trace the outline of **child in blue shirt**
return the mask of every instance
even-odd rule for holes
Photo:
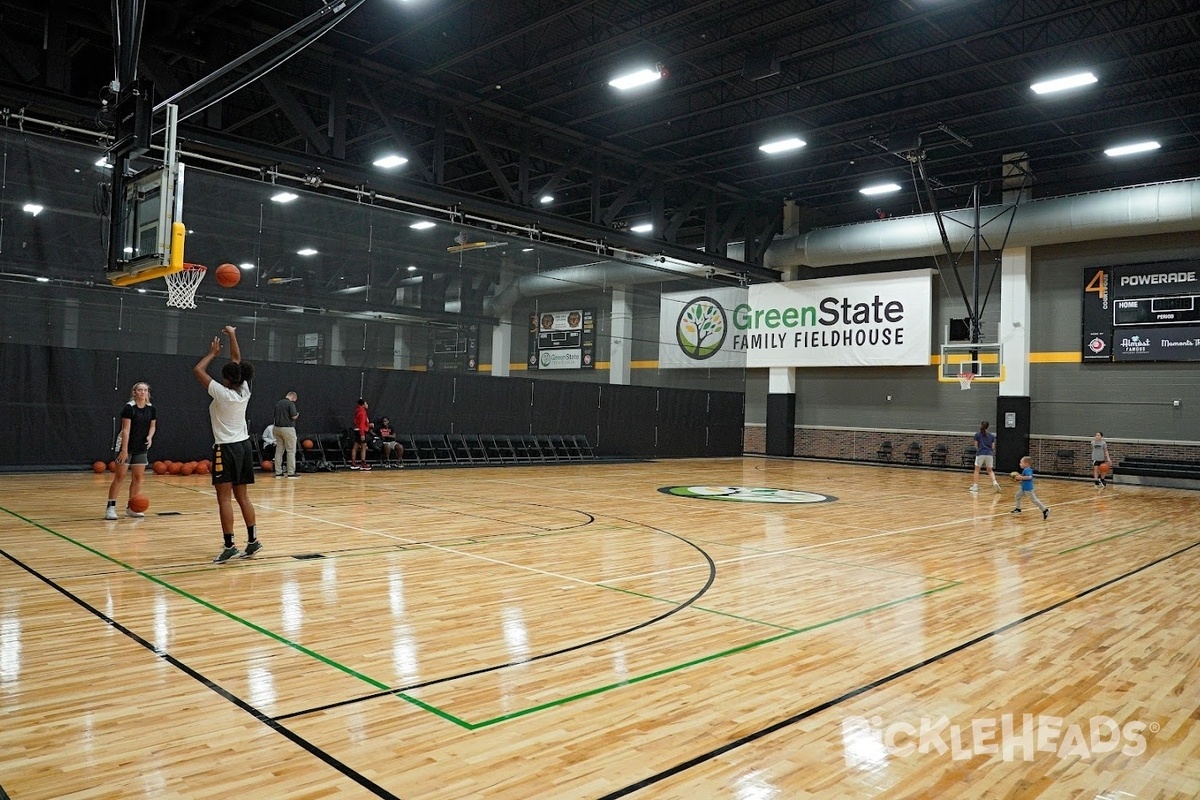
[[[1034,482],[1034,473],[1030,456],[1025,456],[1020,459],[1021,470],[1019,474],[1020,486],[1016,493],[1015,500],[1015,507],[1011,513],[1018,514],[1022,512],[1021,503],[1023,496],[1028,495],[1034,504],[1042,511],[1043,519],[1048,519],[1049,509],[1036,495],[1033,488]]]

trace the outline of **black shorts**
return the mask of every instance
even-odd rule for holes
[[[215,444],[213,453],[212,476],[212,484],[230,483],[236,485],[248,485],[254,483],[254,468],[252,447],[249,439],[229,444]]]
[[[1107,461],[1103,460],[1096,460],[1094,461],[1093,462],[1093,467],[1098,466],[1107,463]]]

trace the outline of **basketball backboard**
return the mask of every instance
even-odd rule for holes
[[[117,219],[113,229],[117,246],[110,251],[107,277],[113,285],[124,286],[164,276],[182,270],[186,230],[182,218],[184,167],[178,162],[175,145],[175,107],[168,106],[168,122],[165,132],[164,160],[161,164],[114,182],[114,190],[119,192],[112,207]]]
[[[938,373],[938,382],[958,383],[960,374],[969,373],[974,374],[974,383],[1000,383],[1004,378],[1003,345],[996,343],[956,343],[941,345]]]

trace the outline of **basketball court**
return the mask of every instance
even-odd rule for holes
[[[251,489],[264,548],[255,558],[209,564],[221,544],[208,477],[146,476],[152,506],[144,519],[100,520],[107,475],[14,475],[0,484],[0,691],[4,707],[0,785],[13,799],[85,797],[692,798],[1127,796],[1193,797],[1200,793],[1200,742],[1188,717],[1199,669],[1190,645],[1200,633],[1200,537],[1192,525],[1200,497],[1188,491],[1039,479],[1037,489],[1052,513],[1012,515],[1012,487],[971,496],[964,472],[746,458],[637,463],[322,474],[294,481],[263,478]]]

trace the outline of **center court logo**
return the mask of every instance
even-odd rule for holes
[[[728,320],[725,310],[720,303],[711,297],[701,296],[689,301],[681,311],[676,324],[676,340],[684,354],[695,360],[709,359],[719,351],[725,340],[728,329]]]
[[[793,490],[758,487],[726,486],[710,486],[675,486],[659,488],[660,492],[682,497],[733,502],[780,504],[810,504],[836,501],[836,497],[820,494]]]

